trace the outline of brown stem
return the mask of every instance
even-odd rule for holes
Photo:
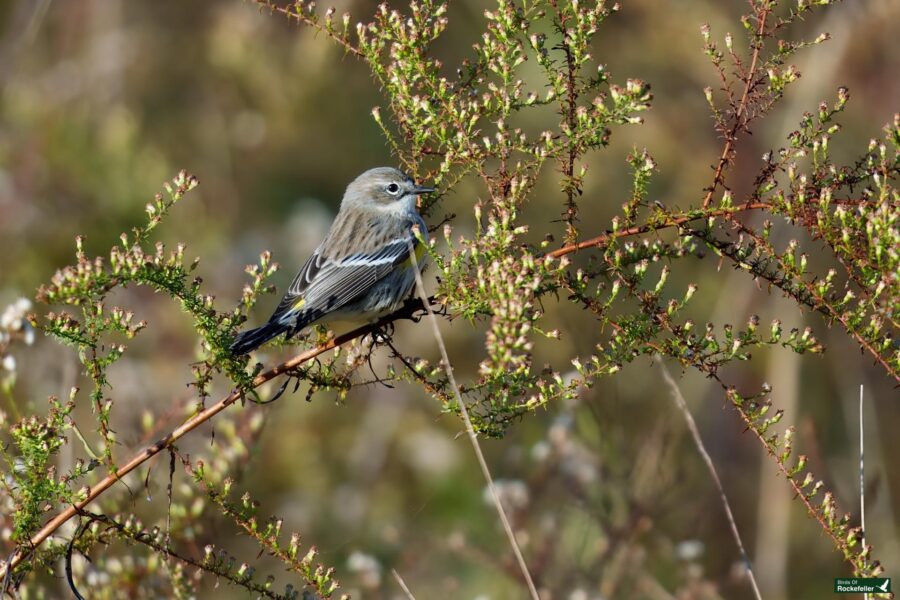
[[[114,473],[108,475],[89,489],[85,498],[62,511],[45,524],[43,528],[31,537],[27,545],[18,548],[0,570],[0,578],[3,578],[8,570],[13,569],[29,556],[32,550],[41,544],[65,523],[76,515],[123,477],[174,444],[180,439],[233,404],[243,396],[242,391],[234,391],[212,405],[196,414],[181,425],[135,455]],[[375,323],[363,326],[336,337],[324,344],[307,350],[276,366],[260,374],[253,380],[252,387],[255,388],[301,365],[326,352],[374,331],[385,324],[411,315],[423,305],[418,301],[411,301],[397,311]]]
[[[769,9],[763,9],[755,43],[750,66],[746,76],[744,90],[736,111],[732,127],[726,135],[726,139],[723,151],[716,168],[713,182],[709,188],[702,204],[703,208],[708,207],[716,190],[724,181],[724,171],[731,158],[737,134],[744,125],[741,119],[748,103],[750,93],[754,85],[757,65],[760,52],[763,46],[762,38],[765,32],[766,19],[769,13]]]
[[[604,246],[611,240],[679,226],[698,219],[716,217],[752,210],[772,208],[771,204],[764,202],[754,202],[732,207],[706,211],[698,215],[684,215],[661,221],[609,232],[584,241],[564,246],[547,254],[548,257],[557,258],[585,249]]]
[[[575,243],[578,236],[576,225],[578,218],[578,207],[575,197],[578,191],[578,187],[575,181],[575,163],[578,153],[578,146],[576,141],[570,138],[568,142],[568,149],[563,168],[565,180],[566,202],[566,210],[564,214],[566,223],[566,242],[570,244]],[[567,79],[566,85],[567,93],[565,116],[570,135],[574,136],[577,125],[576,116],[576,103],[577,97],[574,60],[565,29],[564,21],[560,26],[560,30],[563,35],[563,47],[566,57]]]
[[[805,305],[828,318],[840,322],[846,332],[860,344],[861,348],[870,354],[880,366],[900,384],[900,373],[895,370],[870,341],[865,338],[858,330],[853,327],[849,319],[839,311],[834,309],[827,299],[819,293],[813,284],[798,278],[792,278],[809,295],[810,301],[805,302],[790,290],[782,280],[761,274],[759,275],[780,289],[800,304]],[[732,220],[735,224],[738,230],[752,238],[760,247],[770,246],[768,242],[744,224]],[[782,257],[773,251],[771,254],[778,263],[779,268],[786,273],[790,272],[789,268]]]
[[[850,553],[851,548],[846,539],[837,536],[821,511],[814,506],[810,499],[810,495],[806,493],[801,485],[797,483],[795,477],[774,450],[769,439],[756,427],[754,421],[744,408],[732,399],[731,403],[747,426],[750,431],[756,436],[763,446],[767,454],[773,457],[780,473],[785,477],[795,494],[803,503],[809,515],[817,521],[835,546],[845,554],[845,561],[850,559],[846,555]],[[720,384],[727,393],[730,388],[715,374],[708,375]],[[873,575],[872,571],[858,574],[864,576]],[[850,561],[855,568],[857,566]]]
[[[147,531],[127,528],[121,523],[105,515],[83,511],[79,511],[79,515],[102,524],[108,528],[114,529],[116,533],[130,540],[148,547],[154,551],[162,554],[168,558],[174,559],[187,566],[196,568],[199,572],[203,572],[216,577],[225,579],[235,585],[240,586],[259,595],[276,600],[284,597],[251,580],[242,580],[237,578],[228,570],[209,565],[202,560],[193,558],[173,550],[166,545],[158,543]]]
[[[364,53],[358,48],[350,43],[343,37],[328,29],[317,21],[301,11],[291,10],[291,8],[282,7],[275,4],[270,0],[250,0],[254,3],[258,5],[260,9],[266,8],[273,12],[280,13],[289,19],[295,20],[299,23],[304,23],[324,33],[338,44],[343,47],[346,52],[358,57],[363,57]],[[294,7],[299,4],[293,1],[290,6]]]

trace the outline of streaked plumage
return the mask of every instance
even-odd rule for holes
[[[408,250],[411,242],[421,265],[424,250],[411,230],[415,225],[427,240],[427,228],[416,208],[417,195],[433,189],[418,186],[407,176],[394,168],[382,167],[366,171],[348,186],[337,215],[327,236],[300,270],[268,322],[261,327],[239,333],[230,350],[236,355],[245,354],[282,333],[294,334],[315,322],[342,319],[372,320],[398,307],[409,294],[416,280]]]

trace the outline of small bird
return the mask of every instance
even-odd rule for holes
[[[435,188],[418,186],[409,176],[394,168],[378,167],[364,172],[347,187],[339,210],[324,241],[319,245],[300,270],[266,325],[239,333],[230,347],[232,354],[236,356],[248,353],[282,333],[292,336],[304,328],[319,321],[346,320],[371,321],[396,309],[410,293],[415,283],[415,274],[409,250],[412,245],[420,270],[423,262],[424,246],[413,232],[414,225],[427,242],[427,227],[417,210],[418,194],[433,192]]]

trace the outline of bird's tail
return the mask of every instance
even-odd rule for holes
[[[235,356],[243,355],[248,353],[282,333],[291,329],[289,325],[282,324],[277,322],[270,322],[260,327],[240,332],[230,347],[231,353]]]

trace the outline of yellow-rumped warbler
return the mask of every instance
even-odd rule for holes
[[[417,196],[435,189],[419,186],[408,176],[393,168],[381,167],[367,170],[347,187],[338,213],[326,237],[303,266],[267,323],[261,327],[239,333],[231,347],[232,354],[246,354],[282,333],[293,335],[312,323],[323,320],[372,320],[397,308],[409,294],[416,280],[409,251],[412,244],[421,269],[424,248],[412,231],[414,225],[427,240],[427,228],[417,209]]]

